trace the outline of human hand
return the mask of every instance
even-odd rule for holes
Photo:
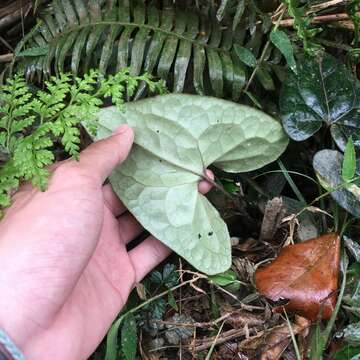
[[[8,209],[4,218],[0,223],[0,328],[5,330],[29,360],[87,359],[100,343],[114,319],[124,305],[132,289],[149,271],[168,256],[170,250],[151,235],[128,253],[125,246],[144,230],[113,192],[110,186],[103,183],[114,167],[127,157],[133,141],[133,131],[126,125],[121,127],[110,137],[93,144],[81,153],[79,162],[70,159],[56,165],[52,171],[47,192],[41,192],[26,183],[15,196],[13,205]],[[205,194],[210,188],[210,184],[201,181],[198,189]]]

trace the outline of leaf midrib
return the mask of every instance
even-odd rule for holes
[[[84,24],[69,28],[68,30],[64,31],[53,37],[53,42],[57,42],[57,40],[70,34],[75,31],[78,32],[87,27],[104,26],[113,26],[115,25],[127,27],[141,28],[150,30],[154,32],[162,33],[169,37],[174,37],[191,43],[195,46],[198,46],[211,49],[220,52],[229,54],[231,52],[220,47],[213,46],[203,42],[193,39],[186,37],[177,33],[166,30],[160,27],[156,27],[148,24],[140,24],[132,22],[110,21],[97,21]]]

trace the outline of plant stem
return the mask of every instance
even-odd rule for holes
[[[266,55],[266,53],[271,42],[270,39],[268,39],[263,49],[260,57],[255,68],[254,69],[244,90],[244,92],[247,92],[252,82]],[[274,29],[275,30],[278,28],[282,18],[284,14],[286,9],[283,9],[280,15],[275,24]],[[279,10],[277,9],[275,12],[276,12]],[[279,5],[282,6],[282,5],[283,4]]]
[[[297,217],[303,213],[305,211],[311,206],[318,201],[322,199],[332,193],[343,188],[346,188],[349,184],[350,183],[354,182],[360,179],[360,176],[357,176],[349,182],[347,183],[342,183],[337,186],[330,191],[326,191],[326,192],[322,194],[317,197],[306,206],[302,209],[296,214]]]
[[[205,172],[201,175],[203,179],[204,179],[211,184],[211,185],[224,194],[224,196],[231,200],[231,201],[236,202],[234,197],[228,192],[225,190],[223,186],[219,184],[209,177],[207,176]]]

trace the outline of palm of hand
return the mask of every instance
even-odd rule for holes
[[[47,192],[40,192],[27,183],[15,196],[13,204],[0,224],[0,259],[2,267],[0,274],[0,294],[7,294],[0,297],[0,328],[4,328],[29,359],[86,359],[96,349],[116,316],[124,305],[131,290],[146,274],[169,254],[169,249],[151,236],[128,252],[125,245],[141,233],[142,228],[127,211],[108,185],[102,186],[103,182],[117,164],[126,158],[133,140],[133,133],[129,127],[125,126],[112,137],[91,145],[81,154],[80,163],[70,160],[57,165],[53,171]],[[199,187],[204,194],[210,189],[210,185],[202,182]]]
[[[48,191],[42,193],[28,186],[16,195],[14,205],[9,210],[1,227],[8,230],[7,242],[18,249],[28,248],[25,257],[11,257],[11,264],[4,264],[4,268],[15,268],[17,277],[22,278],[22,283],[12,289],[11,302],[16,304],[23,303],[23,310],[14,309],[13,322],[18,318],[24,328],[24,318],[27,318],[25,339],[34,338],[26,345],[28,354],[34,354],[34,358],[41,359],[41,354],[35,354],[39,346],[38,342],[51,344],[52,348],[47,348],[46,358],[77,359],[90,354],[103,337],[114,318],[123,306],[135,283],[157,262],[162,260],[167,254],[167,249],[151,237],[128,254],[125,245],[142,231],[141,227],[127,211],[113,193],[109,185],[103,186],[87,175],[76,169],[70,163],[59,167],[54,173]],[[137,257],[157,258],[150,264],[137,261]],[[19,223],[26,233],[19,237]],[[140,268],[134,267],[136,263],[144,265]],[[38,231],[45,223],[47,228]],[[28,241],[35,236],[37,241]],[[148,252],[152,249],[154,257]],[[16,228],[10,224],[17,224]]]

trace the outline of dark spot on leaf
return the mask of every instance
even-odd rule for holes
[[[201,234],[199,232],[198,236],[199,240],[201,238]]]
[[[162,162],[161,158],[160,160],[159,158],[159,162]]]
[[[159,130],[156,130],[157,133],[159,133]]]
[[[213,234],[212,230],[211,232],[208,233],[208,236],[212,236]]]

